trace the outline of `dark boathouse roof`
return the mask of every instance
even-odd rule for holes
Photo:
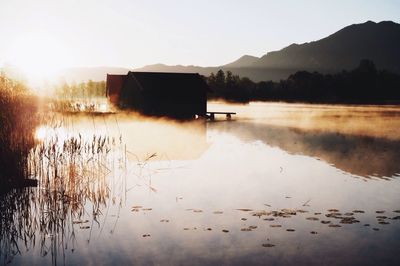
[[[196,115],[203,116],[206,114],[206,108],[207,94],[209,88],[202,76],[196,73],[174,73],[152,72],[129,72],[124,80],[123,76],[113,77],[109,74],[106,81],[110,81],[110,87],[107,83],[108,94],[111,101],[118,104],[121,108],[133,109],[147,115],[164,116],[168,116],[176,118],[190,118]],[[123,82],[122,87],[117,88],[121,81]],[[118,95],[117,99],[112,97],[112,95]]]

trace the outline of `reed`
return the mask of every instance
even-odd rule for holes
[[[4,75],[0,73],[0,193],[7,191],[13,187],[18,187],[26,184],[27,168],[27,156],[34,143],[34,138],[33,136],[35,128],[38,123],[37,110],[38,112],[38,100],[34,95],[30,94],[26,86],[22,83],[8,78]]]
[[[25,189],[20,191],[14,191],[3,196],[0,200],[1,225],[0,230],[0,263],[7,264],[24,249],[34,249],[39,243],[40,256],[51,256],[52,264],[56,264],[65,258],[66,249],[74,249],[77,230],[91,230],[94,225],[100,227],[107,217],[102,213],[108,204],[114,204],[121,205],[126,189],[126,152],[122,137],[116,138],[95,134],[90,137],[83,137],[80,133],[61,137],[58,133],[46,135],[34,148],[29,151],[27,158],[27,173],[29,178],[38,179],[38,188]],[[58,132],[57,129],[64,126],[58,117],[50,120],[50,125],[46,126],[50,132]]]

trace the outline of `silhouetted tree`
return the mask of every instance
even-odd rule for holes
[[[225,73],[220,69],[215,76],[213,72],[206,80],[212,90],[209,98],[221,98],[229,101],[244,102],[255,100],[282,101],[295,101],[317,103],[385,103],[400,102],[400,75],[384,71],[378,71],[372,61],[364,59],[360,61],[359,67],[349,72],[345,71],[331,75],[330,73],[325,75],[315,72],[299,71],[285,79],[278,82],[271,81],[255,83],[246,77],[241,78],[229,71]]]

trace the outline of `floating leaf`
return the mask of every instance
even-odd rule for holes
[[[227,233],[229,232],[229,230],[223,229],[222,232]]]
[[[300,209],[299,209],[297,210],[296,211],[296,212],[301,213],[308,213],[308,211]]]
[[[305,219],[312,221],[317,221],[320,219],[316,217],[308,217]]]
[[[339,212],[339,210],[337,209],[328,209],[328,212]]]
[[[274,221],[276,219],[272,218],[265,218],[262,220],[269,221]]]
[[[271,212],[261,211],[257,211],[253,213],[252,212],[252,216],[257,216],[259,217],[269,215],[271,214]]]
[[[286,231],[290,232],[294,232],[296,230],[294,229],[286,229]]]
[[[223,214],[223,211],[215,211],[212,213],[217,214]]]
[[[328,227],[337,228],[337,227],[341,227],[341,225],[335,224],[329,224]]]
[[[280,225],[274,224],[276,225],[270,225],[270,227],[275,228],[283,227]]]
[[[261,247],[268,247],[268,248],[276,246],[273,244],[266,243],[261,245],[263,246]]]
[[[246,212],[253,211],[252,209],[244,208],[238,208],[240,209],[235,209],[237,210]]]

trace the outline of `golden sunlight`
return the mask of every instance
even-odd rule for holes
[[[36,85],[44,81],[49,81],[55,73],[64,67],[72,64],[73,62],[71,55],[66,47],[58,40],[52,37],[51,35],[44,32],[32,32],[20,35],[16,40],[10,53],[10,57],[11,63],[20,68],[26,76],[29,83]]]

